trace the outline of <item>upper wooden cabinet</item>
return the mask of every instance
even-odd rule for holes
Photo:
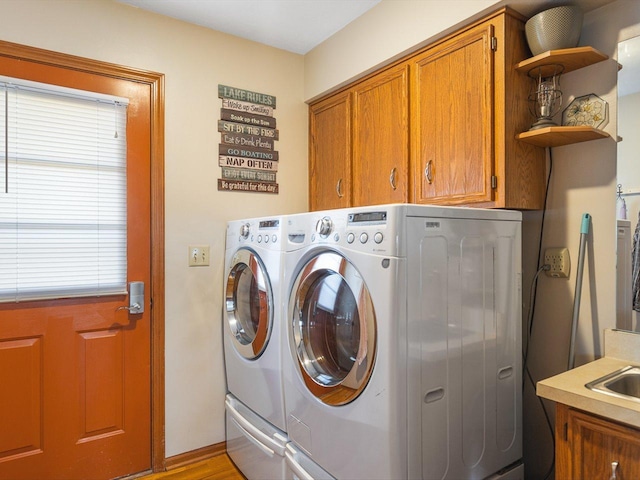
[[[408,201],[408,173],[409,139],[408,66],[402,64],[383,72],[353,88],[353,187],[352,206],[361,206],[388,203],[400,203]]]
[[[413,136],[411,163],[413,185],[412,202],[499,208],[537,209],[542,207],[545,181],[545,150],[516,142],[516,134],[529,128],[533,119],[528,110],[528,96],[531,86],[531,80],[515,72],[514,65],[528,55],[523,20],[506,9],[494,14],[413,57],[411,66],[412,130]]]
[[[408,65],[402,64],[384,71],[347,89],[310,106],[309,197],[311,210],[403,202],[408,202],[409,110],[408,100],[409,82]]]
[[[491,48],[494,31],[493,24],[487,23],[468,30],[416,57],[412,62],[412,82],[411,86],[413,138],[412,153],[412,176],[414,180],[413,201],[419,203],[462,204],[493,201],[493,192],[491,184],[493,173],[494,144],[492,140],[494,116],[493,99],[494,71],[493,52]]]
[[[545,149],[516,141],[516,134],[528,129],[533,120],[528,110],[528,96],[531,84],[527,76],[516,73],[514,66],[529,55],[524,34],[524,19],[507,9],[503,9],[423,49],[311,106],[310,204],[312,209],[333,208],[329,195],[313,184],[324,181],[317,169],[318,151],[329,148],[319,144],[336,142],[327,128],[323,134],[314,125],[317,108],[334,98],[342,97],[352,107],[340,110],[345,116],[341,121],[351,124],[349,158],[344,159],[344,151],[324,160],[322,164],[336,162],[351,165],[351,206],[396,202],[404,202],[501,208],[530,209],[542,208],[545,179]]]
[[[310,106],[309,190],[310,208],[314,210],[341,208],[351,206],[351,94],[347,91]]]

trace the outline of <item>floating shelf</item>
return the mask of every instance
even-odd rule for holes
[[[607,60],[608,56],[589,46],[547,51],[516,64],[516,71],[528,74],[534,69],[541,68],[534,73],[543,77],[555,74],[554,65],[564,65],[563,74]],[[528,131],[519,134],[515,137],[521,141],[540,147],[554,147],[611,137],[607,132],[587,126],[554,126]]]
[[[551,50],[520,62],[516,66],[516,70],[523,73],[529,73],[533,68],[542,67],[541,73],[543,77],[553,74],[553,65],[560,64],[564,66],[563,74],[606,60],[610,57],[589,46],[565,49]]]
[[[610,135],[605,131],[586,126],[557,126],[542,128],[521,133],[515,137],[519,140],[540,147],[556,147],[576,143],[606,138],[610,138]]]

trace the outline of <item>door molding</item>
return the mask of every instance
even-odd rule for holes
[[[165,471],[165,437],[164,433],[165,417],[165,369],[164,360],[165,338],[165,290],[164,197],[164,74],[142,70],[4,41],[0,41],[0,56],[52,66],[145,84],[150,87],[151,119],[151,289],[152,308],[151,313],[151,443],[151,467],[154,472]]]

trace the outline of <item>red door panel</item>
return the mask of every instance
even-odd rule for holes
[[[128,281],[143,281],[145,285],[144,314],[134,314],[118,308],[129,304],[127,295],[0,304],[0,480],[41,479],[81,480],[112,478],[151,469],[151,427],[150,423],[151,381],[151,328],[150,324],[151,260],[150,164],[151,148],[151,94],[150,85],[0,56],[0,75],[26,79],[126,97],[130,100],[127,117],[127,147]]]

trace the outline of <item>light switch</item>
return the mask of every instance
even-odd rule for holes
[[[208,266],[210,263],[209,257],[210,253],[210,249],[209,245],[199,245],[197,246],[189,246],[189,266]]]

